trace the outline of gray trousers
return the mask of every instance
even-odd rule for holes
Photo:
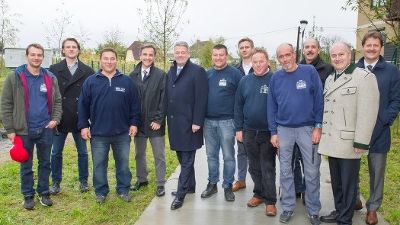
[[[312,144],[311,137],[313,127],[309,126],[294,128],[279,126],[277,127],[280,148],[279,149],[280,173],[281,197],[281,206],[284,211],[294,211],[296,203],[295,189],[294,184],[294,179],[292,167],[292,161],[294,145],[296,142],[300,149],[303,158],[304,166],[304,172],[306,188],[305,193],[305,204],[309,215],[318,215],[321,208],[320,197],[320,168],[321,158],[316,149]]]
[[[157,186],[164,186],[166,179],[166,172],[165,149],[165,139],[163,135],[159,137],[152,137],[148,138],[142,137],[134,137],[135,149],[136,170],[137,182],[144,182],[149,180],[147,178],[148,174],[146,156],[147,139],[149,139],[151,144],[154,158],[155,168],[156,174]]]
[[[368,164],[370,179],[370,194],[369,198],[366,203],[366,206],[369,211],[374,211],[378,210],[382,203],[383,198],[384,184],[385,169],[386,165],[387,153],[369,153],[368,158]]]

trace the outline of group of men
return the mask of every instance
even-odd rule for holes
[[[165,195],[165,118],[167,119],[170,146],[176,153],[181,167],[177,190],[172,193],[175,197],[171,205],[172,210],[182,207],[186,194],[195,193],[196,187],[194,164],[196,152],[205,143],[208,167],[208,184],[200,197],[208,198],[218,193],[220,148],[223,156],[223,187],[226,201],[235,201],[235,192],[246,187],[247,166],[254,184],[253,197],[246,203],[251,208],[264,203],[266,216],[276,216],[276,155],[280,163],[280,184],[281,222],[288,223],[294,213],[297,192],[304,193],[304,201],[311,224],[320,224],[320,221],[341,224],[351,224],[358,196],[358,176],[361,156],[369,150],[368,159],[370,178],[370,197],[367,202],[366,224],[377,224],[376,212],[382,203],[385,166],[387,153],[390,147],[390,127],[400,110],[400,72],[396,67],[386,62],[380,54],[384,39],[379,32],[371,31],[366,34],[362,42],[364,55],[357,64],[353,64],[351,50],[346,43],[338,42],[331,45],[330,54],[332,66],[323,62],[319,55],[320,46],[317,40],[311,38],[304,41],[304,60],[298,64],[293,46],[285,42],[277,47],[276,56],[282,68],[274,73],[271,71],[268,53],[260,48],[255,48],[252,39],[242,38],[238,44],[241,61],[237,66],[228,66],[228,51],[226,45],[216,44],[212,50],[213,67],[207,71],[190,61],[189,45],[185,42],[177,42],[174,47],[174,63],[166,74],[155,66],[156,48],[151,45],[141,47],[140,62],[128,77],[117,70],[117,53],[112,49],[103,49],[100,53],[100,70],[96,73],[78,59],[80,47],[78,41],[70,37],[63,42],[62,49],[65,59],[46,70],[40,67],[43,59],[43,47],[33,43],[26,48],[27,64],[18,68],[6,78],[2,98],[3,123],[12,143],[15,135],[21,136],[31,159],[21,165],[21,191],[24,196],[24,208],[34,209],[34,197],[32,163],[33,146],[36,145],[39,163],[37,192],[43,205],[53,205],[49,195],[60,193],[62,176],[62,153],[67,133],[72,132],[78,153],[79,187],[81,192],[88,192],[88,156],[85,142],[90,139],[93,163],[93,184],[98,204],[105,202],[109,189],[107,177],[108,154],[111,146],[116,166],[116,192],[123,201],[131,202],[130,190],[137,190],[149,184],[146,160],[146,143],[150,140],[155,161],[157,185],[156,196]],[[335,209],[328,215],[319,217],[320,204],[320,171],[321,155],[328,155]],[[134,136],[137,182],[131,187],[132,176],[129,168],[130,138]],[[296,172],[297,161],[301,162],[304,178]],[[52,175],[53,187],[49,190],[50,171]],[[238,171],[237,182],[234,177],[237,165]],[[238,150],[235,158],[235,143]],[[297,188],[299,182],[304,186]]]

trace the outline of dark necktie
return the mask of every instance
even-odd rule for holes
[[[373,69],[373,66],[372,65],[368,65],[367,68],[371,73]]]
[[[143,76],[142,81],[144,81],[147,77],[148,72],[145,70],[143,72]]]

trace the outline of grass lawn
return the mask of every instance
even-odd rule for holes
[[[115,189],[115,169],[112,154],[110,154],[109,169],[108,175],[110,187],[110,191],[105,204],[97,204],[95,201],[94,191],[92,187],[88,193],[81,194],[78,187],[77,155],[76,151],[71,143],[64,150],[63,180],[61,184],[62,191],[59,195],[51,197],[55,204],[51,207],[42,207],[36,198],[35,210],[29,211],[25,210],[22,206],[23,198],[20,191],[19,165],[14,162],[0,163],[0,224],[66,224],[70,225],[77,224],[134,224],[155,195],[155,175],[153,158],[149,144],[147,153],[150,184],[146,187],[139,191],[130,193],[133,195],[132,202],[127,203],[118,198]],[[166,152],[167,178],[173,172],[178,164],[176,157],[175,152],[169,150],[168,141],[166,141]],[[131,142],[130,166],[133,178],[132,184],[136,181],[135,172],[134,148]],[[89,184],[92,185],[92,167],[91,156],[89,152]],[[37,162],[35,158],[34,166],[35,176],[35,181],[37,181]]]
[[[385,183],[383,204],[379,210],[383,215],[385,219],[392,225],[400,225],[400,136],[398,126],[398,119],[392,129],[392,142],[391,149],[387,157],[387,162],[385,178]],[[364,198],[368,199],[369,193],[369,182],[368,165],[366,157],[363,157],[361,162],[360,177],[360,189],[362,194]]]

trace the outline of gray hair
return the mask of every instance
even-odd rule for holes
[[[347,43],[342,41],[338,41],[338,42],[333,43],[331,47],[330,48],[329,53],[331,54],[333,48],[339,46],[340,46],[344,47],[346,51],[350,54],[352,53],[351,48],[351,46]]]
[[[175,43],[174,48],[178,46],[185,47],[189,52],[189,46],[187,42],[183,41],[179,41]]]

